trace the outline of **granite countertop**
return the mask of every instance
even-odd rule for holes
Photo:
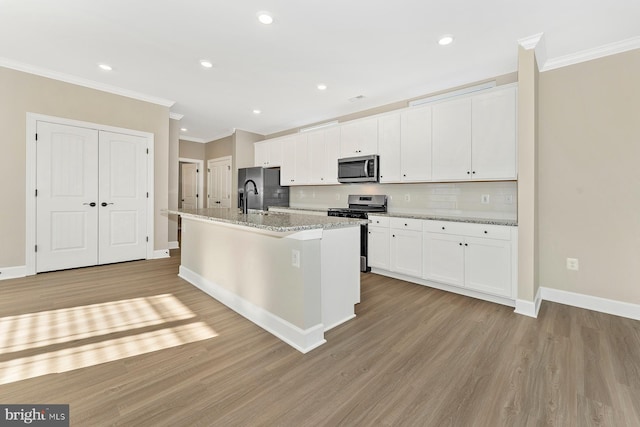
[[[448,216],[432,214],[412,214],[392,212],[388,212],[386,213],[376,213],[371,215],[379,216],[394,217],[409,218],[427,220],[459,222],[492,225],[513,226],[517,226],[517,220],[507,219],[496,219],[459,216]]]
[[[375,213],[369,214],[378,216],[395,217],[419,219],[458,222],[493,225],[513,226],[517,226],[517,220],[511,219],[506,219],[486,218],[467,216],[456,216],[432,214],[419,214],[395,212],[388,212],[386,213]],[[328,212],[328,208],[310,208],[288,207],[282,207],[277,209],[296,211]]]
[[[350,218],[332,217],[287,213],[250,210],[248,214],[242,214],[238,208],[204,208],[202,209],[187,209],[167,210],[168,213],[180,215],[185,218],[191,218],[244,226],[276,232],[292,232],[316,229],[331,229],[356,226],[367,223],[367,220],[363,220]]]

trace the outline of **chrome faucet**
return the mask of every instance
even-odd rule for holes
[[[255,195],[259,195],[256,183],[251,179],[249,179],[245,181],[243,188],[243,196],[242,213],[247,215],[248,211],[248,194],[247,185],[250,183],[254,184],[253,185],[254,189],[253,191]]]

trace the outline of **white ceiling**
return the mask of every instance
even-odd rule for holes
[[[640,0],[482,0],[395,0],[0,0],[0,65],[32,70],[70,80],[82,80],[145,96],[149,99],[172,101],[171,112],[185,115],[180,124],[189,130],[181,135],[196,140],[209,141],[229,134],[237,128],[265,135],[471,82],[517,71],[517,40],[544,32],[547,59],[560,58],[623,41],[636,47],[640,34]],[[257,11],[271,11],[275,22],[267,27],[256,20]],[[437,45],[438,36],[448,33],[455,36],[454,44],[444,47]],[[109,63],[114,69],[110,73],[98,69],[97,63]],[[204,70],[198,62],[208,58],[215,66]],[[364,100],[352,103],[347,99],[363,94]],[[315,88],[319,82],[329,86],[323,93]],[[252,110],[260,109],[263,114],[255,115]]]

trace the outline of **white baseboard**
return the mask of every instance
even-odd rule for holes
[[[8,267],[0,268],[0,280],[6,280],[16,278],[27,277],[27,270],[26,266],[18,266],[16,267]]]
[[[168,258],[170,257],[169,249],[163,249],[161,250],[155,250],[153,256],[154,254],[153,259],[157,259]]]
[[[541,288],[539,288],[534,301],[530,301],[518,299],[516,301],[515,313],[535,318],[537,318],[541,304],[542,300],[541,295]]]
[[[168,242],[168,249],[179,249],[179,242],[177,241],[172,241]]]
[[[219,285],[208,280],[184,266],[180,266],[179,276],[201,290],[254,323],[282,340],[302,353],[306,353],[325,343],[324,334],[324,325],[321,323],[310,328],[304,330],[294,325],[274,314],[242,298]]]
[[[636,320],[640,320],[640,305],[613,300],[582,294],[545,287],[540,287],[540,293],[543,300],[554,302],[614,315]]]

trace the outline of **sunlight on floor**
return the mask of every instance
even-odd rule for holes
[[[30,353],[35,349],[42,349],[42,353],[0,361],[0,385],[53,373],[65,372],[215,337],[217,333],[203,322],[196,322],[144,332],[135,331],[140,328],[151,327],[192,318],[196,315],[171,294],[125,300],[0,318],[0,355],[23,351]],[[42,347],[53,345],[58,349],[61,344],[83,339],[99,337],[116,332],[122,332],[130,331],[133,335],[48,351]]]

